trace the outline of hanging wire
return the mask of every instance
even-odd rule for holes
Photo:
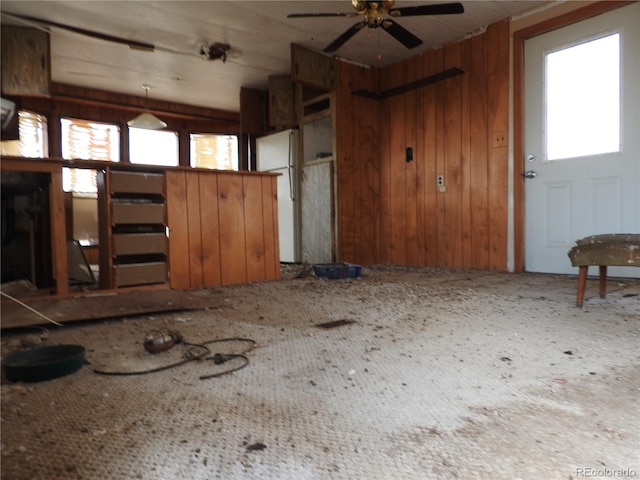
[[[47,321],[54,324],[54,325],[61,326],[62,328],[63,325],[53,320],[41,313],[29,306],[19,300],[4,292],[0,291],[0,294],[6,297],[24,307],[41,317]]]

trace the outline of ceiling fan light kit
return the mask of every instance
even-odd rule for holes
[[[381,28],[409,49],[415,48],[422,44],[422,40],[413,34],[390,18],[385,18],[385,14],[395,18],[413,16],[457,14],[464,13],[464,6],[460,3],[432,4],[397,8],[393,8],[396,0],[375,1],[363,0],[352,0],[352,5],[356,11],[352,12],[320,13],[296,13],[288,15],[288,18],[323,17],[354,17],[362,14],[365,19],[355,24],[338,37],[322,51],[329,53],[336,51],[364,27],[371,29]]]
[[[142,88],[145,89],[145,111],[137,116],[131,120],[127,122],[127,125],[132,128],[137,128],[151,130],[158,130],[163,129],[167,127],[166,123],[155,116],[148,111],[148,91],[150,87],[147,85],[142,85]]]

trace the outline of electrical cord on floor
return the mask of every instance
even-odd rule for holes
[[[166,370],[180,366],[192,361],[199,360],[212,352],[207,347],[201,344],[193,344],[186,342],[182,342],[183,344],[191,347],[187,352],[183,360],[170,364],[146,370],[132,371],[110,371],[98,369],[93,369],[94,373],[103,375],[126,376],[140,375],[154,373]],[[196,347],[204,348],[202,352],[195,354],[193,352]]]
[[[193,361],[203,360],[212,360],[217,365],[221,365],[236,358],[242,358],[244,361],[241,365],[225,371],[200,376],[199,379],[203,380],[217,377],[240,370],[249,364],[249,360],[246,354],[257,346],[256,342],[251,339],[235,337],[216,339],[197,344],[184,341],[180,343],[190,347],[183,360],[170,364],[146,370],[132,371],[111,371],[98,369],[94,369],[93,372],[101,375],[124,376],[128,376],[148,374],[162,371],[177,367]],[[217,353],[211,356],[211,351],[207,345],[224,342],[233,342],[250,342],[252,345],[240,354],[223,354]],[[201,348],[200,352],[196,351]]]
[[[203,346],[213,343],[230,342],[250,342],[251,344],[246,350],[239,354],[223,354],[217,353],[212,356],[206,357],[205,360],[212,360],[217,366],[226,363],[226,362],[236,358],[240,358],[244,360],[242,364],[232,369],[212,374],[199,376],[199,379],[203,380],[217,377],[240,370],[249,364],[249,360],[246,354],[255,348],[257,345],[255,341],[251,339],[235,337],[218,339],[202,343]]]
[[[212,357],[208,357],[207,360],[212,359],[216,365],[220,365],[225,363],[231,360],[236,358],[240,358],[244,360],[244,363],[239,366],[229,370],[212,374],[199,376],[199,380],[203,380],[218,377],[229,373],[237,371],[245,367],[249,364],[249,359],[245,355],[231,354],[216,354]]]

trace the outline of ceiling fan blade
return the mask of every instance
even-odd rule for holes
[[[155,48],[154,45],[148,43],[136,41],[97,32],[59,23],[28,16],[18,15],[12,15],[13,17],[28,21],[40,23],[47,26],[61,29],[86,36],[106,41],[127,45],[129,48],[154,52]]]
[[[389,10],[389,15],[396,17],[418,16],[423,15],[434,15],[457,14],[464,13],[464,6],[460,3],[447,3],[445,4],[439,4],[394,8]]]
[[[345,43],[351,38],[359,31],[366,26],[366,22],[362,21],[355,24],[338,37],[328,46],[322,51],[327,52],[333,52],[337,50]]]
[[[410,49],[417,47],[423,43],[421,39],[417,37],[400,25],[395,22],[391,20],[383,20],[381,27],[386,31],[392,36],[406,47]]]
[[[358,16],[358,12],[336,12],[332,13],[330,12],[328,13],[296,13],[287,15],[287,18],[305,18],[326,17],[351,17]]]

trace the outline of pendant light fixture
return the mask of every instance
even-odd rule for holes
[[[131,120],[127,122],[128,126],[132,128],[136,128],[152,130],[157,130],[166,128],[167,124],[149,112],[148,103],[148,92],[150,88],[149,85],[143,84],[142,87],[145,91],[145,111]]]

